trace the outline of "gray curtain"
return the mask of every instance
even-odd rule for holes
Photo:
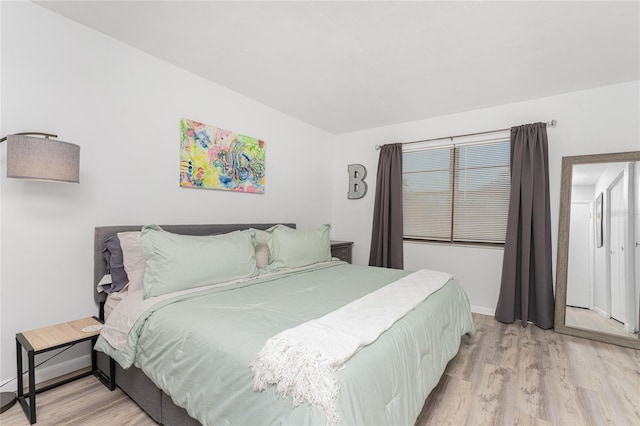
[[[544,330],[554,326],[554,301],[552,275],[551,229],[549,201],[548,143],[545,123],[536,123],[511,128],[511,189],[504,254],[501,288],[495,316],[498,321],[508,323],[520,320],[525,328],[529,320]]]
[[[376,185],[376,190],[371,244],[369,265],[398,269],[403,269],[403,222],[402,199],[402,144],[387,144],[381,147],[379,157]]]

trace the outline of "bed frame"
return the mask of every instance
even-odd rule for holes
[[[150,416],[158,423],[168,426],[179,426],[200,425],[198,421],[189,416],[185,409],[174,404],[171,398],[160,389],[139,369],[133,366],[126,370],[105,354],[97,351],[97,366],[108,387],[110,383],[112,388],[119,387]],[[94,245],[94,279],[93,288],[95,301],[99,306],[99,313],[100,319],[104,319],[104,303],[106,299],[106,294],[96,292],[97,285],[103,276],[108,273],[107,265],[102,253],[106,239],[120,232],[138,231],[143,227],[139,226],[104,226],[95,228]],[[251,228],[264,230],[274,225],[270,224],[215,224],[193,225],[161,225],[161,228],[169,232],[186,235],[213,235]],[[296,224],[286,223],[284,225],[295,228]]]

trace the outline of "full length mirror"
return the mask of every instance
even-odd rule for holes
[[[563,333],[640,349],[639,329],[640,325],[640,151],[633,152],[563,157],[556,291],[555,331]]]

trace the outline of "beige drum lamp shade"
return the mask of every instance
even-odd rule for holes
[[[47,137],[37,137],[20,134],[7,136],[7,178],[13,178],[74,183],[79,183],[79,166],[80,146]]]

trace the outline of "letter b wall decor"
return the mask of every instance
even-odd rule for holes
[[[367,174],[366,168],[360,164],[348,164],[349,184],[349,189],[347,197],[349,199],[358,199],[362,198],[366,195],[367,189],[367,183],[363,181],[366,178]]]

